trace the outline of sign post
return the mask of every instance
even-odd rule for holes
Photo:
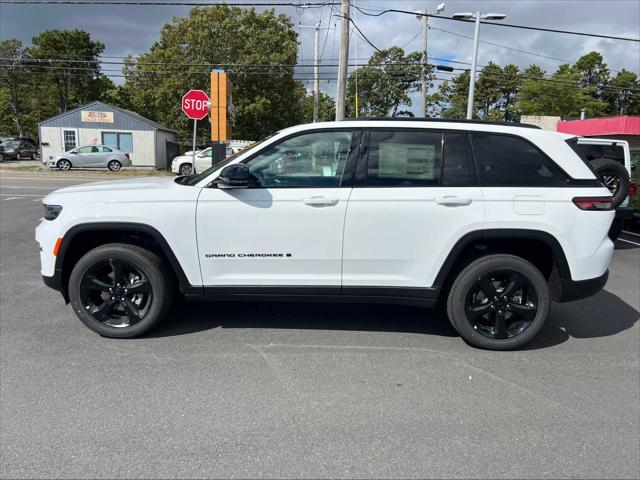
[[[197,120],[201,120],[207,116],[211,103],[209,98],[205,92],[201,90],[194,90],[192,89],[183,96],[181,108],[187,117],[194,120],[193,139],[193,143],[192,148],[193,154],[192,173],[196,174],[196,160],[195,162],[196,150]]]

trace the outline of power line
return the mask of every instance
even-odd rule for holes
[[[506,23],[500,23],[484,21],[480,20],[482,24],[504,27],[546,32],[584,36],[610,39],[615,40],[636,42],[640,42],[640,39],[600,34],[572,31],[522,25]],[[368,13],[361,8],[356,6],[356,9],[365,15],[376,17],[389,13],[409,14],[415,16],[415,12],[411,11],[395,9],[378,10],[376,14]],[[473,21],[469,20],[447,17],[429,14],[424,14],[429,17],[443,20],[459,22],[473,23]],[[368,9],[372,11],[377,11],[374,9]]]
[[[310,3],[276,2],[208,2],[146,1],[111,0],[0,0],[0,4],[29,5],[29,4],[40,5],[44,4],[51,5],[110,5],[133,6],[232,6],[259,7],[263,6],[274,7],[293,7],[320,8],[324,5],[337,5],[334,3],[329,4],[325,2],[320,3],[316,2]]]

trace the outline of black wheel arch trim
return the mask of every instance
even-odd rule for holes
[[[443,287],[456,262],[463,251],[467,247],[472,243],[480,240],[501,239],[519,239],[536,240],[544,242],[551,250],[554,256],[554,262],[560,279],[571,281],[570,269],[562,247],[556,238],[544,231],[528,229],[485,229],[470,232],[466,234],[458,240],[450,251],[440,269],[433,283],[434,287]]]
[[[179,261],[176,257],[171,247],[161,233],[153,227],[147,224],[131,222],[95,222],[91,223],[84,223],[70,228],[64,235],[56,258],[54,276],[52,277],[45,277],[45,284],[61,292],[66,302],[70,302],[67,289],[63,276],[64,259],[73,240],[78,234],[89,231],[108,230],[112,231],[135,232],[147,234],[153,238],[158,244],[169,262],[171,267],[177,278],[180,290],[183,294],[201,294],[203,291],[203,287],[190,284]]]

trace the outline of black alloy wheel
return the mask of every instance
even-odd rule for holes
[[[510,339],[521,334],[530,327],[537,314],[537,296],[532,284],[526,277],[516,271],[504,269],[490,272],[479,277],[467,294],[465,305],[466,316],[472,328],[487,338],[499,340]]]
[[[100,260],[85,272],[80,284],[80,296],[82,304],[89,314],[100,323],[113,327],[129,327],[136,324],[142,320],[148,312],[153,301],[153,291],[147,275],[139,267],[120,259]]]
[[[148,332],[169,312],[175,290],[172,274],[158,255],[137,245],[113,243],[100,246],[88,252],[77,261],[69,278],[68,289],[70,301],[76,315],[87,327],[103,336],[111,338],[133,338]]]
[[[551,297],[547,280],[537,267],[523,258],[515,255],[498,253],[484,256],[472,261],[455,278],[448,293],[446,308],[448,318],[455,329],[467,343],[480,348],[495,350],[509,350],[520,347],[537,335],[546,322],[549,312]]]

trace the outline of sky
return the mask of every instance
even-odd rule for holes
[[[158,39],[162,25],[187,14],[190,7],[174,6],[38,5],[16,5],[0,4],[0,39],[19,38],[28,46],[32,37],[47,29],[82,28],[106,45],[104,56],[120,57],[144,52]],[[446,8],[439,16],[447,17],[459,12],[499,12],[507,15],[506,23],[627,37],[640,38],[640,0],[454,0],[445,2]],[[609,68],[615,71],[624,68],[640,75],[640,43],[481,25],[478,65],[492,61],[503,66],[510,63],[525,67],[534,62],[551,74],[560,64],[576,61],[580,56],[593,50],[601,51]],[[375,46],[382,49],[397,45],[404,46],[406,52],[422,50],[421,21],[410,15],[389,13],[378,17],[368,16],[355,11],[353,20]],[[459,36],[473,37],[473,24],[429,18],[428,49],[431,63],[445,63],[437,58],[466,62],[471,62],[473,40]],[[289,15],[295,25],[313,25],[319,21],[323,27],[329,26],[337,29],[321,31],[322,62],[336,65],[339,48],[340,26],[337,8],[317,8],[276,7],[276,11]],[[392,0],[352,0],[356,5],[373,13],[377,10],[392,8],[412,11],[426,9],[433,14],[440,1]],[[374,50],[353,31],[350,46],[350,63],[365,63]],[[300,32],[300,63],[313,64],[313,29],[302,28]],[[321,83],[321,90],[335,96],[335,81]],[[545,57],[520,52],[513,49],[528,51]],[[322,72],[336,71],[326,67]],[[415,100],[412,110],[418,110]],[[292,0],[294,4],[304,0]]]

